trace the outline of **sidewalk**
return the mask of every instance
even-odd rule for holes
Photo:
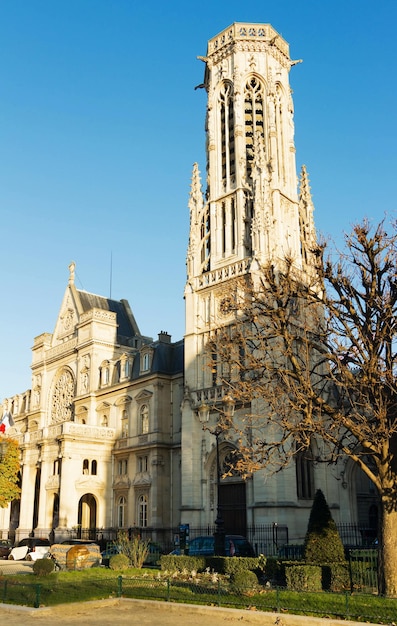
[[[359,626],[358,622],[282,614],[219,608],[141,600],[119,599],[111,599],[99,601],[80,603],[66,604],[52,608],[42,608],[36,609],[0,604],[2,620],[8,626],[20,626],[22,622],[46,626],[51,626],[55,623],[61,626],[81,624],[92,626],[184,626],[220,626],[228,624],[240,624],[247,626]]]

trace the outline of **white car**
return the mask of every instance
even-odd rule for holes
[[[9,560],[26,560],[35,561],[49,556],[50,544],[49,540],[34,537],[30,537],[21,540],[11,551],[8,557]]]

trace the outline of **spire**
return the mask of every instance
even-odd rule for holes
[[[307,263],[309,260],[308,255],[313,252],[316,245],[317,240],[314,222],[314,208],[307,170],[304,164],[301,169],[300,184],[299,207],[300,234],[302,245],[302,250]]]
[[[74,285],[75,271],[75,262],[72,261],[69,266],[69,273],[70,271],[69,278],[69,283],[70,285]]]
[[[200,225],[202,218],[204,203],[201,182],[201,178],[197,162],[193,166],[190,195],[188,204],[190,212],[190,231],[186,262],[187,268],[187,275],[189,279],[194,274],[194,262],[196,249],[200,240]]]
[[[203,198],[200,172],[197,163],[194,163],[193,166],[191,188],[189,199],[189,204],[191,224],[193,224],[197,222],[201,211],[203,207]]]

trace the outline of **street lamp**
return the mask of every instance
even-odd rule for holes
[[[203,430],[208,430],[216,439],[216,456],[217,478],[217,515],[215,521],[214,544],[214,552],[216,556],[225,556],[225,530],[220,499],[221,468],[220,464],[219,445],[219,437],[224,429],[219,423],[215,428],[210,428],[206,425],[209,420],[210,408],[205,404],[201,404],[198,409],[198,414]],[[223,416],[228,420],[233,417],[235,405],[233,398],[226,396],[223,399]]]

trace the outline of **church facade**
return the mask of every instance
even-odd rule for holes
[[[184,341],[173,343],[167,333],[161,332],[156,341],[141,334],[127,301],[113,301],[75,288],[73,263],[54,333],[41,335],[34,340],[32,364],[32,390],[4,401],[3,407],[12,413],[14,424],[9,433],[21,443],[21,499],[0,512],[0,533],[18,538],[33,532],[42,535],[54,531],[58,538],[75,529],[150,528],[154,540],[161,529],[177,529],[181,523],[197,529],[212,528],[220,501],[226,532],[245,534],[263,551],[273,550],[276,541],[303,540],[315,490],[321,487],[337,522],[371,524],[369,511],[376,501],[368,486],[354,476],[354,469],[344,465],[332,472],[321,464],[295,463],[273,476],[263,470],[244,480],[234,473],[219,480],[219,470],[238,447],[238,442],[216,431],[218,413],[236,409],[221,381],[220,371],[207,365],[206,344],[216,328],[228,322],[227,294],[236,278],[255,276],[266,261],[292,256],[302,272],[312,271],[311,251],[316,238],[307,170],[302,166],[299,186],[295,160],[293,105],[288,73],[297,62],[290,58],[288,43],[268,24],[234,24],[209,41],[204,63],[204,87],[207,93],[205,191],[198,165],[194,164],[189,202],[190,219],[185,296],[186,321]],[[266,545],[254,532],[263,525],[275,531]],[[208,424],[203,430],[202,407],[210,404],[218,408],[207,416]]]

